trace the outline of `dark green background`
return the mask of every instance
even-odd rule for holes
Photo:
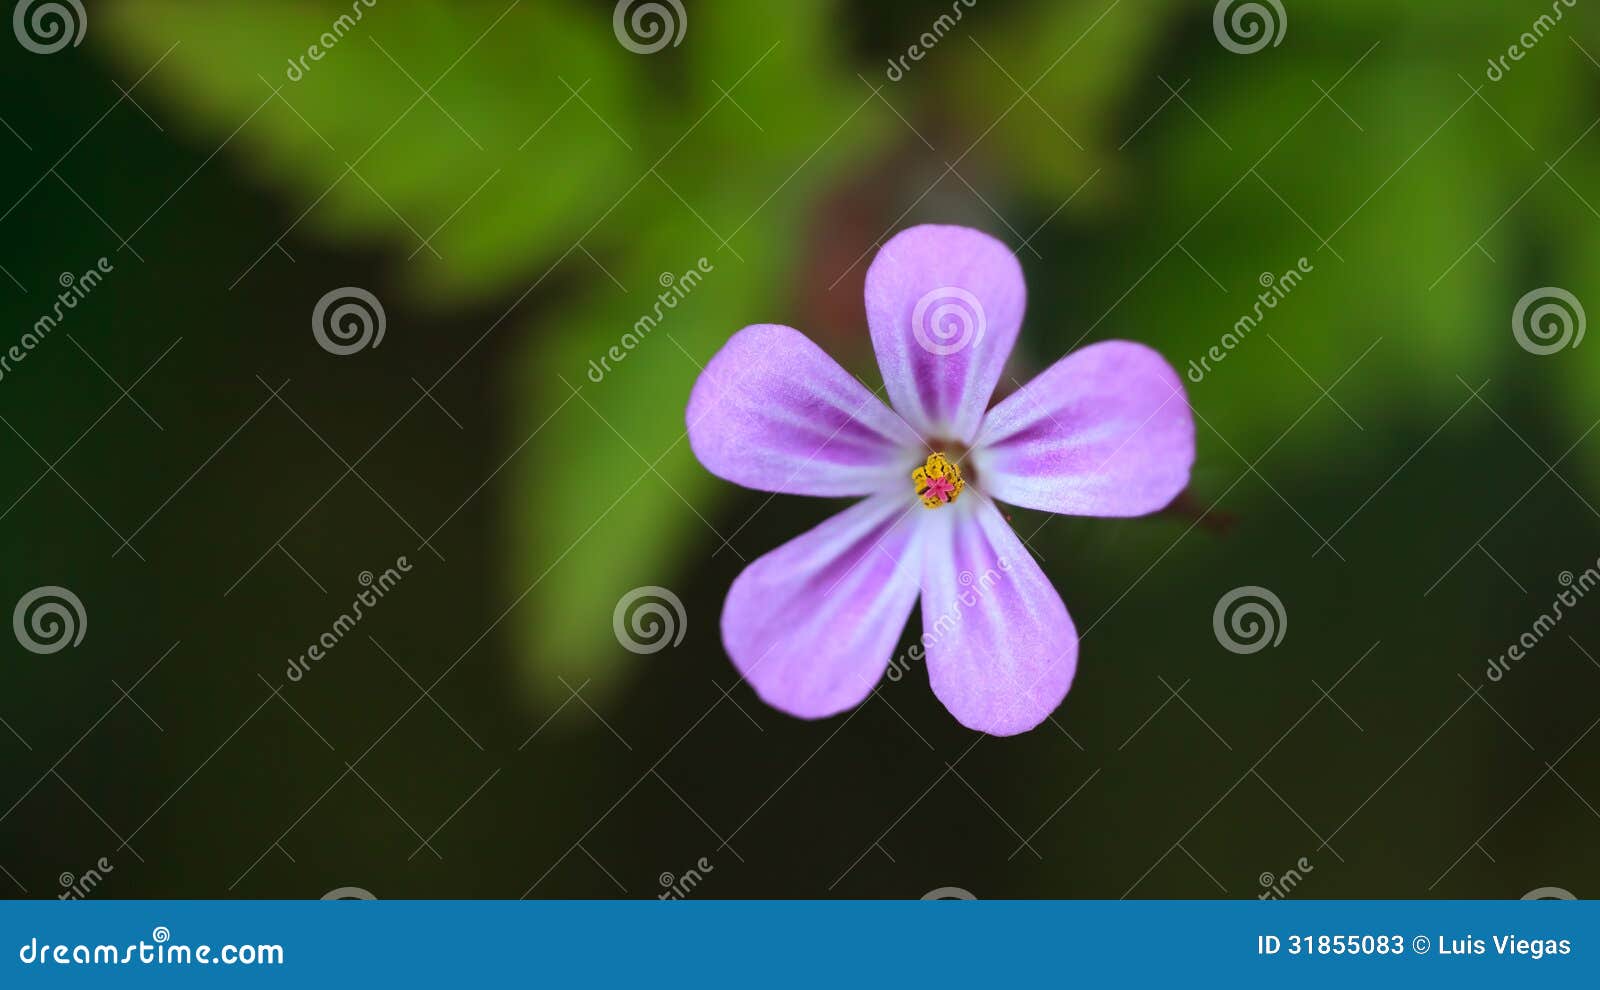
[[[103,857],[113,866],[94,896],[311,897],[352,884],[386,897],[653,896],[704,857],[712,867],[693,896],[912,897],[952,884],[984,897],[1248,897],[1306,857],[1297,897],[1512,897],[1551,884],[1585,897],[1600,887],[1600,600],[1583,602],[1499,684],[1483,672],[1600,553],[1597,341],[1541,357],[1516,346],[1510,313],[1527,291],[1562,286],[1593,309],[1600,248],[1600,20],[1582,1],[1496,83],[1485,75],[1546,4],[1289,2],[1282,43],[1246,56],[1218,43],[1209,2],[982,0],[896,83],[885,72],[949,5],[690,2],[680,45],[634,55],[613,36],[610,3],[380,3],[298,83],[284,75],[345,4],[124,1],[92,4],[82,46],[38,56],[2,37],[0,266],[6,347],[47,311],[57,278],[106,258],[116,269],[0,386],[0,603],[50,583],[72,588],[89,615],[83,644],[46,657],[0,642],[0,892],[48,898]],[[1076,686],[1052,722],[1019,739],[980,739],[943,712],[919,667],[848,716],[807,724],[768,709],[738,682],[716,634],[722,596],[742,565],[837,510],[838,504],[739,491],[702,471],[683,442],[683,409],[698,366],[743,324],[797,325],[876,385],[859,293],[873,247],[896,229],[929,220],[977,225],[1019,250],[1031,301],[1011,375],[1023,382],[1077,344],[1115,336],[1149,343],[1183,369],[1250,309],[1259,276],[1307,261],[1313,272],[1192,394],[1200,440],[1188,509],[1127,522],[1014,514],[1084,634]],[[323,293],[350,284],[375,292],[388,314],[382,347],[338,358],[316,346],[309,315]],[[673,588],[688,614],[683,644],[646,657],[621,650],[611,630],[612,605],[642,584]],[[285,667],[350,604],[358,575],[406,556],[415,569],[304,682],[285,684]],[[1282,645],[1240,657],[1213,637],[1212,607],[1242,584],[1272,588],[1288,614]],[[661,276],[704,259],[714,271],[599,385],[584,373],[652,304]]]

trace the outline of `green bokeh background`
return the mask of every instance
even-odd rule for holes
[[[58,277],[108,259],[113,273],[0,383],[0,602],[52,583],[73,589],[89,616],[83,644],[46,657],[0,643],[0,892],[47,898],[104,858],[112,866],[93,896],[312,897],[348,885],[385,897],[654,896],[705,858],[698,896],[911,896],[952,884],[984,897],[1251,897],[1305,858],[1296,897],[1513,897],[1549,884],[1587,897],[1600,887],[1600,600],[1581,604],[1498,684],[1484,671],[1600,553],[1595,342],[1539,356],[1517,346],[1510,315],[1525,292],[1562,286],[1592,309],[1600,250],[1600,19],[1581,2],[1494,81],[1486,73],[1549,4],[1288,2],[1282,41],[1248,55],[1219,44],[1210,2],[981,0],[894,80],[888,70],[951,4],[690,1],[680,43],[646,56],[618,43],[609,2],[379,2],[295,82],[286,70],[349,5],[120,0],[92,5],[82,45],[38,56],[3,38],[1,292],[8,346],[50,308]],[[1260,277],[1306,262],[1311,274],[1189,394],[1199,421],[1198,466],[1182,506],[1139,521],[1014,516],[1084,632],[1077,683],[1053,721],[1019,739],[979,739],[932,698],[919,665],[849,716],[807,724],[768,709],[736,677],[716,633],[723,593],[744,564],[824,518],[839,504],[740,491],[701,470],[683,438],[683,408],[698,368],[741,325],[796,325],[875,385],[861,306],[862,275],[878,242],[917,222],[969,223],[1018,250],[1031,302],[1008,378],[1023,382],[1078,344],[1115,337],[1144,341],[1187,368],[1252,308]],[[340,358],[316,346],[308,317],[325,292],[353,284],[382,299],[388,328],[381,346]],[[1242,584],[1271,588],[1288,614],[1283,643],[1247,656],[1226,651],[1211,631],[1216,601]],[[674,589],[688,617],[682,644],[644,657],[618,647],[612,607],[643,584]],[[354,599],[358,576],[405,555],[414,570],[299,684],[285,669]],[[585,372],[653,305],[662,277],[704,260],[711,273],[597,384]]]

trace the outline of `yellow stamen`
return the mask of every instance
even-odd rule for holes
[[[912,471],[912,478],[916,494],[926,508],[936,508],[955,502],[963,490],[965,485],[958,465],[940,451],[928,457],[924,466]]]

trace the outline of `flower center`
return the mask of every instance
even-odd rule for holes
[[[925,507],[936,508],[955,502],[965,487],[959,467],[942,452],[935,452],[928,457],[925,464],[912,472],[915,493]]]

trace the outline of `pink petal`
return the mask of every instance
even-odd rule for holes
[[[994,504],[975,492],[952,505],[929,511],[923,529],[922,624],[930,682],[935,694],[964,726],[994,735],[1010,735],[1030,730],[1050,715],[1068,693],[1077,664],[1077,633],[1060,597]]]
[[[865,295],[868,324],[892,406],[927,438],[971,442],[1016,339],[1025,307],[1026,291],[1019,263],[1005,244],[979,231],[964,227],[926,225],[905,229],[882,246],[867,273]]]
[[[712,359],[695,384],[686,413],[690,446],[701,463],[714,474],[740,485],[765,491],[824,496],[862,495],[891,490],[910,491],[909,475],[923,446],[910,427],[816,345],[792,327],[754,324],[736,333]]]
[[[917,597],[920,572],[920,543],[914,537],[926,511],[911,496],[908,483],[904,493],[867,498],[749,565],[732,584],[721,616],[724,646],[743,676],[767,703],[796,717],[821,718],[847,710],[865,700],[883,675]]]
[[[994,407],[986,416],[970,458],[984,493],[1001,502],[1050,512],[1098,516],[1134,516],[1161,510],[1186,487],[1195,454],[1193,417],[1179,376],[1161,356],[1145,346],[1125,341],[1106,341],[1083,348],[1061,359],[1027,385]]]

